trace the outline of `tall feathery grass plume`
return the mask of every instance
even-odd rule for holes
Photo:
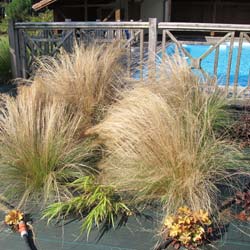
[[[87,119],[90,127],[92,123],[96,123],[102,115],[103,107],[110,104],[116,95],[117,89],[119,89],[123,84],[122,78],[124,70],[122,57],[123,55],[123,51],[118,43],[106,44],[95,44],[88,46],[80,46],[76,45],[73,49],[72,53],[63,52],[56,58],[45,58],[38,63],[38,70],[34,79],[34,84],[38,84],[43,85],[47,93],[67,103],[74,110],[80,111]]]
[[[98,122],[103,115],[103,111],[116,99],[117,91],[123,87],[123,53],[119,45],[101,45],[94,44],[90,47],[75,46],[72,53],[63,52],[56,58],[43,58],[38,65],[38,70],[30,86],[25,86],[18,89],[17,99],[6,97],[4,101],[5,105],[0,124],[0,138],[2,153],[0,163],[0,176],[6,189],[4,193],[14,200],[20,200],[20,206],[32,201],[43,201],[45,205],[51,204],[46,211],[47,217],[66,217],[70,215],[86,218],[82,228],[89,232],[93,225],[104,223],[113,224],[116,217],[127,209],[115,192],[110,186],[102,186],[95,180],[98,173],[96,163],[101,157],[101,150],[96,144],[94,138],[84,134],[85,130]],[[66,211],[61,208],[67,207]]]
[[[177,109],[181,111],[187,109],[204,120],[210,128],[209,130],[215,130],[219,128],[226,128],[231,121],[230,116],[226,110],[226,108],[228,101],[225,94],[222,89],[218,87],[216,79],[208,76],[203,76],[193,73],[185,59],[177,54],[173,57],[167,57],[165,61],[161,65],[157,80],[158,84],[150,84],[150,87],[159,92],[173,109]],[[160,86],[159,90],[157,90],[159,84]]]
[[[1,109],[0,126],[0,180],[3,193],[13,201],[20,201],[20,206],[24,205],[29,200],[29,206],[33,202],[41,202],[45,204],[48,201],[59,201],[64,198],[72,195],[65,183],[72,181],[81,176],[87,175],[94,170],[90,166],[88,162],[92,155],[92,139],[88,138],[84,140],[79,140],[79,125],[85,117],[78,113],[70,114],[67,109],[67,105],[54,99],[46,102],[46,96],[40,98],[37,92],[34,88],[29,88],[25,87],[16,98],[6,96],[3,98],[4,108]]]
[[[167,70],[160,73],[156,80],[149,79],[146,84],[139,84],[132,89],[121,94],[123,98],[112,106],[103,122],[87,132],[96,133],[107,148],[107,157],[102,162],[100,166],[102,170],[101,179],[102,183],[109,183],[115,186],[121,192],[129,193],[134,196],[136,203],[147,203],[153,200],[162,201],[167,213],[175,213],[178,207],[185,205],[195,210],[204,209],[210,212],[217,207],[217,196],[219,192],[217,184],[226,180],[230,173],[228,169],[234,167],[237,161],[233,156],[239,152],[234,146],[214,135],[214,128],[224,112],[225,98],[214,86],[209,92],[201,88],[199,80],[179,57],[177,61],[169,61]]]

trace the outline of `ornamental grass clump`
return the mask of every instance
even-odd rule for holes
[[[38,63],[38,70],[34,79],[34,84],[38,84],[42,85],[47,93],[54,97],[67,103],[74,111],[71,112],[80,111],[87,121],[87,118],[90,127],[92,123],[96,123],[102,115],[102,111],[105,106],[110,104],[113,101],[117,91],[122,86],[122,80],[121,80],[124,70],[122,63],[122,50],[119,46],[119,44],[94,44],[90,46],[80,46],[76,45],[71,53],[63,52],[56,58],[46,58]]]
[[[108,223],[113,225],[118,215],[122,215],[127,209],[120,198],[110,186],[99,186],[95,179],[99,172],[96,165],[102,155],[100,148],[96,143],[94,136],[85,135],[85,130],[98,122],[104,113],[103,111],[116,99],[117,90],[122,86],[122,52],[118,45],[106,45],[83,47],[75,46],[72,53],[61,52],[57,58],[45,58],[40,61],[34,79],[29,82],[31,86],[19,87],[17,98],[3,97],[2,115],[0,119],[0,182],[4,188],[3,193],[13,201],[19,201],[19,207],[39,202],[41,206],[51,204],[46,211],[46,215],[52,218],[56,216],[63,218],[70,214],[77,217],[85,217],[82,228],[89,232],[94,224]]]
[[[160,70],[156,85],[152,80],[149,86],[154,92],[162,96],[169,105],[175,110],[177,109],[181,112],[187,110],[195,115],[197,115],[204,125],[208,126],[206,130],[215,132],[217,129],[226,127],[230,121],[230,117],[225,108],[227,105],[227,101],[223,92],[223,90],[219,89],[215,80],[208,77],[201,78],[193,73],[185,60],[177,55],[173,58],[167,58]]]
[[[88,162],[91,158],[92,154],[92,138],[79,139],[79,126],[84,118],[79,113],[70,114],[65,103],[50,100],[48,102],[45,95],[42,99],[34,89],[26,88],[15,98],[7,96],[3,98],[4,107],[1,111],[0,126],[0,181],[3,193],[13,201],[20,201],[19,205],[22,206],[29,200],[29,207],[33,201],[38,202],[57,201],[72,195],[69,189],[65,184],[69,181],[74,180],[80,176],[88,175],[94,171]]]
[[[179,207],[186,205],[193,210],[204,209],[210,213],[216,209],[218,191],[217,184],[225,181],[229,175],[228,169],[237,163],[233,156],[239,153],[234,146],[216,137],[214,131],[217,126],[223,124],[225,99],[222,93],[207,81],[207,89],[202,89],[199,80],[192,72],[184,62],[180,61],[168,62],[170,66],[166,72],[162,72],[157,80],[148,79],[147,84],[140,84],[122,94],[121,99],[111,107],[102,123],[87,132],[98,134],[100,139],[107,147],[107,156],[100,165],[102,172],[100,179],[104,183],[112,183],[119,191],[132,196],[136,204],[158,201],[162,202],[166,214],[175,213]]]

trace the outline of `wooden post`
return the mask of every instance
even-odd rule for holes
[[[27,74],[26,69],[27,71],[26,65],[27,67],[26,62],[27,64],[26,56],[26,52],[24,36],[24,31],[23,29],[19,29],[18,32],[18,37],[20,49],[20,65],[21,73],[21,77],[25,79],[27,78]]]
[[[115,21],[121,21],[121,7],[120,0],[116,0],[115,9]]]
[[[73,36],[74,32],[71,36],[70,34],[69,36],[65,41],[63,46],[65,50],[66,51],[70,53],[72,52],[74,44],[74,34]],[[72,29],[67,29],[69,30],[66,30],[62,33],[64,33],[64,37],[68,36],[69,33],[72,33]],[[69,19],[65,19],[65,22],[70,22],[73,20]]]
[[[43,30],[43,34],[45,42],[44,43],[44,50],[46,55],[49,55],[49,40],[48,42],[49,38],[49,31],[47,30]]]
[[[142,80],[144,75],[143,74],[143,68],[144,62],[143,64],[144,54],[144,31],[143,28],[140,32],[140,79]]]
[[[234,82],[234,93],[238,92],[237,91],[237,87],[239,79],[238,80],[239,76],[239,72],[241,61],[242,48],[244,37],[244,32],[240,32],[240,36],[239,41],[238,51],[236,65],[235,73]]]
[[[155,59],[156,59],[157,41],[157,18],[149,18],[149,34],[148,51],[148,55],[149,77],[153,77],[155,76],[156,64]]]
[[[10,20],[8,28],[9,42],[10,49],[11,63],[12,76],[15,80],[15,78],[21,77],[20,72],[19,52],[19,51],[17,31],[15,29],[14,25],[15,25],[14,21]]]
[[[226,85],[225,85],[227,93],[228,93],[228,91],[230,83],[230,75],[232,63],[232,59],[233,51],[235,36],[235,32],[231,32],[230,45],[228,59],[228,65],[227,70],[226,81]]]

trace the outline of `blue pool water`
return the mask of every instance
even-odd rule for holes
[[[250,69],[250,44],[246,43],[243,43],[240,64],[238,82],[239,86],[247,86]],[[219,46],[219,55],[217,75],[218,81],[221,85],[225,84],[228,65],[229,51],[229,42]],[[208,45],[184,44],[183,47],[190,53],[193,58],[198,58],[212,46]],[[202,69],[210,75],[213,76],[214,74],[215,50],[201,61],[201,65]],[[238,43],[234,44],[232,59],[230,77],[230,85],[233,85],[235,73],[237,57],[238,53]],[[170,56],[176,52],[175,44],[169,44],[166,49],[166,54]],[[189,59],[186,60],[190,63]]]

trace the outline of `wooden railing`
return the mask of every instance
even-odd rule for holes
[[[223,79],[219,79],[220,84],[224,87],[230,96],[238,97],[236,96],[250,97],[250,77],[242,84],[239,74],[242,63],[243,42],[247,44],[250,43],[250,25],[216,24],[194,23],[157,23],[156,19],[152,18],[147,22],[72,22],[50,23],[10,23],[9,29],[10,43],[12,59],[12,70],[15,77],[22,77],[26,78],[32,74],[34,61],[37,57],[45,55],[55,56],[61,48],[71,52],[74,42],[88,44],[94,41],[103,42],[109,42],[115,40],[122,40],[127,52],[126,63],[128,71],[128,75],[134,75],[136,69],[137,75],[142,78],[147,68],[146,64],[154,64],[156,61],[156,55],[162,55],[163,61],[166,56],[166,48],[174,45],[180,53],[188,59],[191,68],[205,75],[209,73],[203,67],[203,63],[207,57],[213,55],[213,64],[209,74],[219,78],[218,69],[220,69],[221,47],[227,45],[227,51],[226,60],[222,66],[226,70]],[[193,56],[185,46],[190,43],[211,45],[200,56]],[[250,46],[249,48],[249,66],[250,64]],[[149,67],[152,72],[153,74],[153,67]],[[243,74],[249,75],[248,71]]]
[[[225,61],[223,66],[226,70],[224,77],[225,81],[221,82],[222,86],[224,86],[229,95],[235,97],[246,97],[250,98],[250,78],[249,74],[250,70],[250,46],[249,49],[249,69],[245,72],[246,76],[244,82],[239,82],[239,73],[241,65],[243,42],[250,43],[250,39],[249,35],[250,31],[250,25],[224,24],[193,23],[192,23],[158,23],[158,29],[162,31],[162,54],[164,59],[167,44],[174,43],[180,52],[189,59],[191,68],[200,71],[204,76],[208,73],[202,68],[202,63],[210,54],[214,52],[214,59],[212,76],[216,76],[220,82],[220,77],[218,74],[218,68],[219,58],[221,53],[220,48],[223,45],[227,44],[227,61]],[[211,45],[200,55],[195,57],[191,55],[184,45],[191,43],[185,39],[180,39],[181,35],[181,32],[185,32],[185,37],[189,36],[196,37],[196,34],[207,33],[208,35],[213,34],[213,37],[207,37],[203,35],[203,41],[195,41],[191,39],[193,44],[202,44]],[[236,59],[233,64],[233,53],[236,53],[235,57]]]
[[[144,47],[145,30],[150,30],[149,22],[61,22],[53,23],[10,23],[9,28],[9,32],[11,52],[14,77],[21,77],[26,78],[32,74],[34,62],[36,58],[44,55],[55,56],[62,48],[67,51],[71,51],[75,43],[79,43],[90,44],[94,42],[110,42],[115,40],[123,40],[123,45],[126,49],[127,52],[126,63],[129,75],[133,74],[132,70],[136,68],[140,70],[140,75],[142,78],[143,64],[143,58],[147,52],[147,48]]]

